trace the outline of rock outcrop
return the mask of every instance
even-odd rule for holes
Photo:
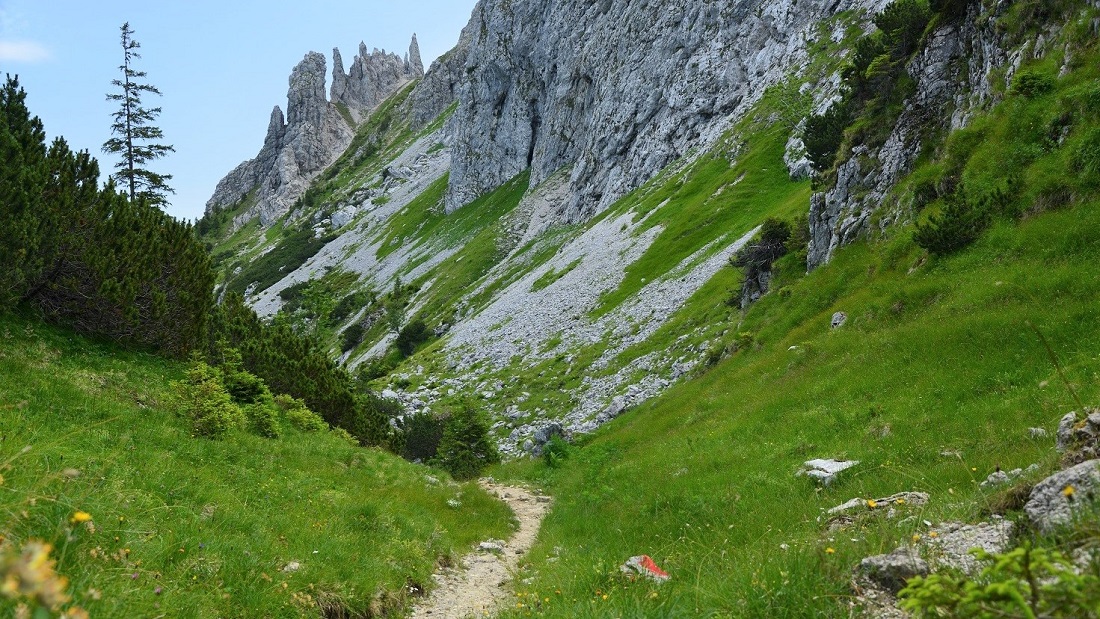
[[[898,180],[910,170],[921,150],[921,140],[931,123],[948,123],[953,130],[965,126],[974,111],[991,103],[995,97],[991,80],[995,70],[1009,64],[1009,55],[1002,47],[1001,36],[992,19],[981,19],[982,4],[972,3],[965,18],[939,26],[930,38],[930,42],[909,63],[906,70],[915,83],[914,95],[906,103],[891,133],[881,147],[854,146],[849,159],[838,166],[835,185],[827,191],[814,194],[811,199],[809,219],[811,234],[808,252],[808,267],[812,269],[828,261],[839,246],[849,243],[867,230],[871,215],[880,207]],[[894,219],[885,216],[881,224],[888,225]],[[1002,78],[1011,79],[1013,71],[1009,69]]]
[[[424,69],[420,55],[418,42],[414,33],[407,55],[404,59],[395,54],[376,49],[369,53],[364,43],[360,43],[358,55],[353,58],[348,73],[344,73],[342,59],[338,49],[333,50],[334,63],[330,93],[332,103],[345,105],[357,120],[361,120],[361,116],[371,110],[395,92],[409,83],[424,76]]]
[[[482,0],[474,10],[470,28],[473,34],[454,123],[453,163],[445,207],[451,212],[530,167],[532,187],[561,169],[571,168],[570,197],[557,214],[559,222],[579,222],[606,207],[694,147],[715,140],[735,116],[757,100],[768,86],[784,80],[807,59],[806,45],[820,20],[851,8],[875,13],[886,0],[840,0],[824,4],[784,0],[766,3],[742,0],[651,2],[647,0],[566,0],[550,3],[533,0]]]
[[[414,35],[407,58],[379,51],[368,54],[362,44],[348,74],[344,74],[339,50],[335,50],[331,103],[325,93],[326,60],[322,54],[309,52],[290,75],[285,120],[281,108],[276,106],[272,113],[263,147],[256,157],[241,164],[220,181],[206,207],[207,212],[222,208],[232,208],[251,195],[253,202],[247,210],[237,216],[237,224],[259,217],[262,225],[267,226],[289,210],[315,177],[344,152],[354,136],[354,124],[397,90],[424,75],[418,45]],[[346,118],[340,106],[351,118]]]
[[[411,130],[417,131],[426,127],[457,100],[460,86],[466,74],[466,65],[471,44],[474,38],[474,23],[472,22],[462,30],[459,41],[455,47],[432,63],[429,69],[410,95],[409,100],[409,119]]]

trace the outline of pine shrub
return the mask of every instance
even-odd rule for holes
[[[476,478],[486,466],[500,462],[500,455],[490,436],[488,424],[472,406],[466,404],[451,413],[447,420],[436,458],[433,463],[448,471],[455,479],[466,480]]]
[[[241,410],[233,401],[221,382],[220,371],[201,361],[194,361],[186,373],[186,379],[181,386],[181,394],[185,407],[185,411],[192,421],[192,427],[194,435],[215,439],[220,438],[233,429],[242,427],[244,423],[244,415]]]
[[[308,408],[303,401],[287,395],[279,395],[274,400],[276,405],[282,410],[287,421],[295,428],[303,432],[318,432],[328,428],[328,424],[319,416]]]

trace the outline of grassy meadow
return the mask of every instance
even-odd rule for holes
[[[339,616],[398,611],[426,585],[437,566],[454,561],[479,540],[509,535],[512,513],[473,484],[455,485],[445,474],[409,463],[380,450],[358,448],[329,432],[301,433],[284,422],[282,437],[268,440],[238,430],[218,441],[192,437],[189,422],[178,414],[172,381],[181,379],[185,365],[95,342],[12,315],[0,317],[0,533],[15,548],[35,539],[51,544],[57,573],[67,579],[71,603],[95,617],[294,617]],[[12,613],[17,603],[0,596],[0,614]]]

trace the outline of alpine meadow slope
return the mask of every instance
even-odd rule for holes
[[[198,227],[218,270],[222,292],[242,293],[260,315],[319,341],[332,357],[400,405],[396,434],[471,408],[485,415],[506,462],[491,469],[493,476],[540,486],[556,496],[537,544],[521,565],[516,602],[504,616],[845,616],[879,612],[851,581],[860,558],[939,535],[940,524],[1001,517],[1016,524],[1014,543],[1087,552],[1097,518],[1083,518],[1078,530],[1036,534],[1020,510],[1032,485],[1059,467],[1052,437],[1064,413],[1097,403],[1100,180],[1100,1],[841,1],[828,9],[806,2],[529,2],[482,0],[455,48],[420,76],[390,82],[390,96],[341,119],[350,130],[347,147],[300,181],[296,196],[278,203],[258,183],[230,174],[218,191],[237,198],[212,205]],[[826,511],[853,498],[887,497],[902,491],[928,493],[928,503],[865,513],[837,527]],[[827,488],[795,475],[802,463],[817,457],[860,461]],[[645,553],[673,575],[662,585],[621,576],[620,564]],[[1021,468],[1028,472],[1005,486],[980,485],[989,474]],[[310,105],[338,108],[321,85]]]

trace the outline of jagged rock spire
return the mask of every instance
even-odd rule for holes
[[[344,71],[342,57],[338,48],[333,47],[333,59],[332,82],[330,93],[330,97],[333,102],[338,102],[343,100],[346,96],[348,85],[348,78]]]
[[[408,73],[416,77],[423,77],[424,73],[424,68],[416,35],[414,32],[409,48],[406,65],[406,69]]]

